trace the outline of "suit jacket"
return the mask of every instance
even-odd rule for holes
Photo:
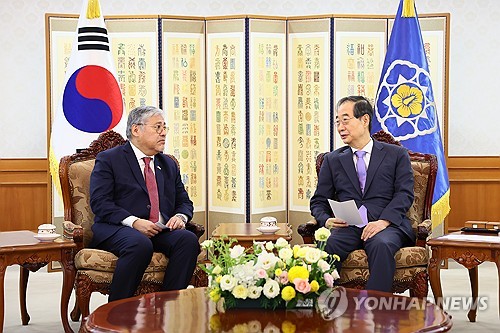
[[[358,208],[363,204],[367,209],[369,222],[381,219],[388,220],[393,225],[404,231],[414,241],[415,235],[406,214],[413,202],[414,196],[414,179],[411,164],[407,150],[402,147],[373,140],[374,142],[368,167],[364,195],[361,191],[353,159],[352,149],[348,146],[340,148],[325,155],[318,177],[318,184],[315,193],[310,202],[311,211],[319,225],[324,226],[327,219],[334,216],[327,199],[333,199],[341,202],[350,200],[354,200]]]
[[[95,246],[115,233],[120,228],[125,227],[121,221],[131,215],[145,219],[149,219],[150,202],[143,174],[130,143],[128,142],[123,145],[102,152],[97,155],[95,165],[90,178],[90,206],[95,215],[95,222],[92,227],[93,235],[92,245]],[[166,221],[175,214],[180,213],[185,214],[189,221],[193,215],[193,205],[181,180],[180,172],[174,160],[163,154],[159,153],[154,156],[154,170],[158,188],[160,212]]]

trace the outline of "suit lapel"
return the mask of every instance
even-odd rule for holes
[[[362,195],[357,174],[354,166],[352,150],[349,146],[344,151],[339,154],[339,159],[350,181],[351,181],[358,192],[360,196]]]
[[[365,194],[369,189],[370,185],[374,178],[377,170],[384,158],[386,154],[383,148],[382,144],[375,140],[372,141],[374,142],[370,159],[369,164],[367,171],[367,176],[365,186]]]
[[[164,194],[164,185],[163,187],[164,182],[164,178],[162,170],[159,161],[161,154],[156,154],[154,158],[154,166],[155,170],[154,171],[156,179],[159,197],[160,198],[162,198]]]
[[[124,145],[125,157],[134,176],[136,180],[141,186],[146,193],[147,193],[147,188],[145,182],[144,177],[142,173],[138,162],[135,154],[130,145],[130,142],[128,142]]]

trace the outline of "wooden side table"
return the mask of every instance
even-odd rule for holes
[[[437,304],[442,307],[443,302],[443,298],[440,277],[440,267],[442,260],[451,258],[468,269],[473,299],[477,305],[478,291],[478,271],[477,266],[486,261],[495,262],[496,264],[500,281],[500,236],[494,235],[474,234],[459,232],[456,232],[434,238],[427,242],[432,251],[432,255],[429,265],[429,275],[431,287]],[[468,313],[468,319],[472,322],[476,321],[477,306],[473,306]],[[500,314],[500,305],[499,307],[499,316]]]
[[[290,242],[292,238],[292,231],[290,225],[286,223],[277,223],[277,226],[281,228],[275,234],[263,234],[256,229],[260,226],[260,223],[220,223],[214,230],[212,233],[212,238],[217,239],[224,235],[237,240],[238,244],[246,248],[252,248],[253,244],[253,241],[275,241],[281,237]]]
[[[52,242],[40,242],[34,238],[35,233],[30,231],[13,231],[9,232],[0,232],[0,333],[3,332],[4,316],[4,278],[7,265],[8,266],[17,264],[21,266],[20,273],[20,282],[19,289],[22,324],[27,325],[30,319],[26,306],[26,290],[28,282],[29,271],[36,271],[47,264],[52,261],[60,261],[63,271],[63,282],[60,307],[61,309],[61,318],[65,333],[73,332],[69,324],[68,317],[68,304],[74,283],[76,271],[73,262],[74,252],[76,248],[76,244],[71,240],[66,240],[59,238]]]

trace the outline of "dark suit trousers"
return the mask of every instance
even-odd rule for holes
[[[200,249],[198,240],[195,234],[187,230],[163,231],[150,239],[135,229],[128,227],[120,227],[116,233],[100,244],[99,248],[109,251],[116,255],[118,259],[110,288],[108,301],[112,301],[133,296],[142,279],[144,273],[151,260],[153,252],[160,252],[165,254],[169,259],[163,283],[162,290],[175,290],[187,288],[194,271]]]
[[[370,275],[365,289],[374,290],[391,292],[395,270],[395,262],[394,255],[401,247],[409,245],[410,240],[403,231],[396,227],[389,226],[365,242],[361,240],[361,236],[363,229],[355,226],[348,226],[350,227],[332,229],[331,235],[327,241],[325,251],[331,254],[338,254],[342,263],[352,251],[359,249],[364,249],[367,255]],[[341,267],[341,263],[336,266],[340,272]]]

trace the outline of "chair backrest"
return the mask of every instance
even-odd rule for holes
[[[424,154],[408,150],[414,175],[414,201],[407,214],[414,230],[417,233],[418,224],[427,219],[431,219],[431,212],[432,200],[436,178],[438,165],[436,156],[432,154]],[[378,141],[384,142],[401,146],[400,142],[397,141],[388,133],[382,130],[371,136]],[[326,152],[318,154],[316,161],[316,171],[318,175],[322,163]]]
[[[117,146],[122,145],[126,142],[121,135],[113,131],[108,131],[99,135],[99,137],[91,143],[89,147],[73,155],[63,157],[60,162],[59,167],[59,175],[64,207],[64,218],[83,228],[84,236],[84,247],[87,247],[93,236],[91,229],[94,219],[94,215],[90,207],[90,176],[95,164],[95,159],[98,153]]]

